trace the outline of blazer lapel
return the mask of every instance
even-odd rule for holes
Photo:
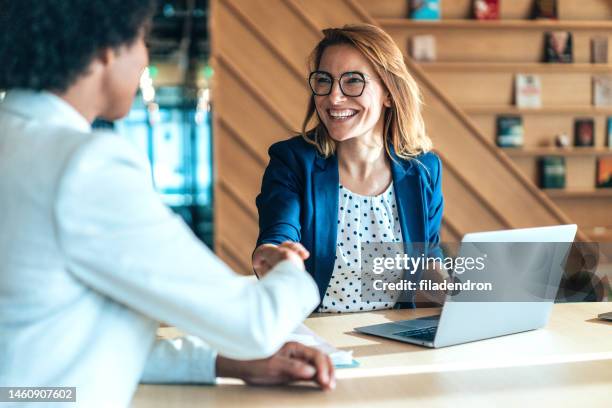
[[[412,167],[416,165],[410,162],[405,168],[402,159],[394,157],[395,160],[391,160],[391,166],[399,218],[404,246],[407,253],[412,253],[413,243],[422,243],[425,239],[425,227],[423,195],[421,178],[418,172]]]
[[[335,261],[335,255],[337,236],[339,181],[338,165],[337,156],[334,155],[327,159],[317,156],[315,163],[313,175],[314,211],[314,253],[310,255],[314,257],[314,277],[319,289],[322,300],[332,275]]]

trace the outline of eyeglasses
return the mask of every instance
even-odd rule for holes
[[[367,75],[356,71],[350,71],[342,74],[338,80],[340,89],[343,95],[350,97],[356,97],[361,96],[365,88],[366,83],[366,79],[370,79]],[[335,78],[329,73],[324,71],[312,71],[309,77],[309,85],[314,95],[319,96],[325,96],[330,94],[332,90],[334,81]]]

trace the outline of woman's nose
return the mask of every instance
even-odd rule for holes
[[[341,90],[339,81],[333,81],[331,91],[329,95],[331,102],[335,104],[346,99],[345,95],[343,94]]]

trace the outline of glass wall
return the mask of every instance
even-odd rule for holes
[[[112,124],[96,121],[94,127],[112,127],[115,131],[129,140],[148,157],[151,164],[153,182],[164,203],[181,216],[199,238],[212,248],[213,238],[212,215],[213,200],[212,193],[212,160],[211,113],[208,109],[208,104],[199,103],[198,92],[181,87],[163,87],[155,89],[155,102],[145,104],[142,97],[138,96],[128,116]]]

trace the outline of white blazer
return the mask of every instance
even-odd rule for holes
[[[116,134],[92,132],[89,123],[67,103],[52,94],[10,90],[0,105],[0,386],[76,386],[78,406],[127,406],[139,382],[214,382],[216,353],[206,343],[227,357],[246,359],[266,357],[277,350],[291,331],[320,303],[317,287],[309,275],[284,261],[259,282],[238,276],[195,237],[183,222],[163,205],[152,186],[148,159]],[[155,334],[160,320],[195,336],[172,341],[155,341]]]

